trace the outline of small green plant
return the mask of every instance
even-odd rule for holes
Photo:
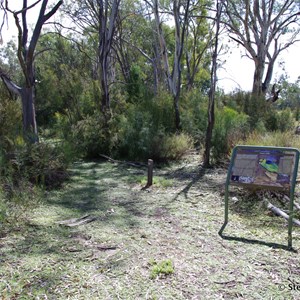
[[[154,279],[158,277],[164,277],[166,276],[174,273],[174,267],[172,262],[170,259],[164,260],[160,262],[156,262],[156,260],[152,259],[151,259],[149,263],[149,264],[151,267],[150,279]]]
[[[153,185],[155,185],[157,187],[161,187],[165,188],[170,187],[174,184],[174,181],[170,179],[167,179],[163,177],[154,176],[153,179]],[[147,184],[147,176],[139,176],[135,179],[143,186]]]

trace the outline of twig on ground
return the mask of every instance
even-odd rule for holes
[[[97,219],[95,217],[88,215],[84,215],[83,217],[79,218],[74,218],[66,220],[56,222],[58,223],[56,224],[68,226],[69,227],[73,227],[89,223]]]
[[[99,156],[106,159],[110,162],[114,163],[123,164],[135,167],[147,167],[148,165],[143,163],[135,162],[130,162],[117,160],[113,159],[110,157],[103,154],[100,154]]]

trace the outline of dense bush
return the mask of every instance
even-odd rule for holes
[[[195,142],[199,143],[203,143],[205,136],[207,124],[207,110],[208,106],[207,97],[195,90],[190,92],[183,96],[181,104],[181,119],[182,127],[183,131],[194,138]]]
[[[223,109],[217,109],[216,114],[215,126],[213,131],[212,146],[212,154],[214,160],[218,160],[229,154],[232,148],[236,143],[238,141],[246,136],[249,131],[249,122],[248,124],[249,117],[243,113],[239,113],[231,108],[224,107]]]
[[[68,176],[67,169],[68,164],[60,147],[41,142],[33,145],[25,145],[19,146],[7,153],[2,152],[0,166],[0,233],[11,223],[12,225],[23,222],[26,218],[26,213],[33,209],[42,199],[44,187],[49,188],[54,188],[60,186]]]
[[[155,98],[133,105],[128,105],[126,112],[119,118],[118,129],[118,145],[115,149],[115,155],[129,159],[136,159],[143,160],[148,158],[152,158],[158,160],[179,159],[192,146],[191,138],[186,134],[173,134],[174,130],[174,112],[172,98],[168,95],[164,93]]]
[[[267,115],[271,108],[269,104],[266,101],[264,96],[258,97],[253,95],[249,92],[238,91],[227,95],[223,95],[220,97],[221,103],[227,107],[231,108],[240,113],[245,113],[248,117],[248,123],[252,132],[252,130],[265,131],[265,123]]]
[[[73,144],[74,150],[78,154],[83,157],[89,158],[93,158],[98,156],[101,154],[109,154],[113,146],[112,144],[111,127],[111,122],[106,122],[103,116],[100,112],[93,113],[95,114],[85,116],[85,118],[75,123],[71,128],[71,132],[68,136],[69,141]]]
[[[8,99],[3,97],[0,102],[0,151],[5,152],[10,152],[17,144],[21,144],[23,143],[21,135],[22,131],[22,127],[21,126],[22,122],[21,105],[19,101]]]
[[[292,113],[290,109],[289,108],[279,111],[278,111],[273,108],[269,108],[265,118],[265,125],[267,130],[272,131],[278,131],[278,130],[282,132],[290,130],[294,127],[294,121],[295,121]]]
[[[48,143],[41,142],[36,144],[22,146],[18,148],[6,158],[5,164],[1,168],[1,173],[5,178],[9,178],[10,185],[10,190],[14,191],[14,188],[19,186],[20,182],[27,181],[34,184],[43,185],[50,188],[59,186],[67,177],[67,168],[68,164],[66,160],[63,152],[60,147],[52,145]]]
[[[162,142],[162,150],[160,153],[160,159],[167,160],[178,160],[182,158],[184,154],[186,154],[188,150],[192,149],[193,147],[193,140],[189,135],[182,133],[180,134],[175,134],[167,136],[166,136]]]

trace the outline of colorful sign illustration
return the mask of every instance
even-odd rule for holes
[[[288,151],[269,149],[271,150],[257,149],[244,149],[242,148],[237,150],[237,151],[231,172],[231,182],[234,183],[249,185],[262,186],[266,187],[289,188],[290,186],[294,168],[295,160],[295,153]]]

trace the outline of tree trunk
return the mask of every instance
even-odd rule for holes
[[[208,123],[206,132],[205,147],[205,151],[203,157],[203,166],[206,168],[210,166],[210,153],[212,141],[212,137],[215,119],[215,109],[214,96],[212,97],[210,97],[210,103],[208,111]]]
[[[25,140],[29,142],[34,143],[38,142],[38,134],[36,121],[35,110],[35,106],[34,87],[30,87],[28,88],[22,88],[21,93],[22,108],[23,120],[23,129]]]
[[[205,151],[203,157],[203,163],[204,167],[210,167],[210,153],[212,141],[212,137],[215,119],[215,94],[217,78],[217,67],[218,47],[219,37],[222,8],[222,2],[217,2],[216,23],[216,34],[214,48],[212,57],[211,78],[211,86],[209,94],[208,117],[208,122],[206,134],[205,147]]]
[[[98,34],[99,40],[99,50],[100,74],[100,79],[102,90],[101,110],[105,114],[110,108],[110,99],[109,88],[110,80],[109,76],[110,60],[112,48],[112,44],[115,31],[116,27],[116,21],[119,9],[120,0],[114,0],[110,10],[108,0],[104,1],[99,1],[99,10],[98,15],[100,26]]]
[[[261,66],[264,64],[260,63],[257,63],[255,67],[255,70],[253,80],[252,95],[255,96],[259,96],[263,93],[262,82],[264,70],[265,69]]]
[[[223,2],[225,6],[227,16],[223,19],[229,31],[229,37],[243,47],[246,51],[248,56],[252,59],[255,64],[255,71],[253,81],[252,94],[254,97],[264,95],[266,92],[272,79],[274,64],[280,53],[288,48],[295,43],[299,41],[299,34],[300,30],[299,23],[300,16],[298,2],[291,0],[278,1],[274,0],[270,1],[248,0],[244,1],[224,0]],[[263,71],[267,68],[267,74]]]
[[[179,94],[177,94],[174,98],[174,104],[175,120],[175,127],[177,132],[179,132],[181,129],[180,110],[179,112]]]
[[[21,97],[22,106],[23,128],[24,138],[27,142],[34,143],[38,142],[38,135],[35,112],[35,76],[34,69],[35,51],[41,32],[43,26],[56,12],[63,2],[63,0],[59,0],[47,13],[46,11],[48,0],[38,1],[31,5],[28,5],[27,0],[23,0],[23,5],[21,10],[17,11],[12,11],[8,6],[8,1],[5,2],[5,10],[13,14],[18,31],[17,55],[24,77],[25,87],[19,87],[0,69],[0,75],[3,81],[11,92]],[[35,6],[41,1],[41,4],[38,16],[30,41],[28,39],[27,11]],[[20,13],[22,17],[21,16],[21,22],[19,18]]]
[[[108,77],[108,65],[105,59],[101,62],[101,80],[100,78],[102,91],[101,100],[101,108],[103,112],[110,109],[110,99]]]

